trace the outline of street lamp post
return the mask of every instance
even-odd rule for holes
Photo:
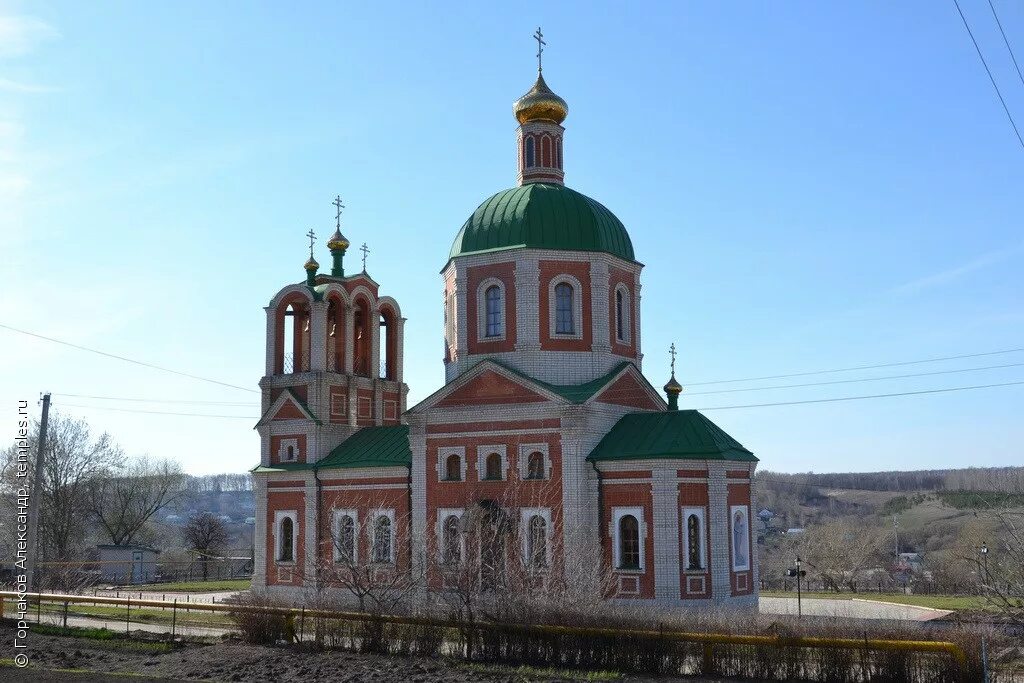
[[[801,577],[802,573],[801,568],[801,560],[798,555],[795,560],[798,598],[798,619],[802,617],[801,582]]]
[[[979,550],[980,555],[981,554],[983,562],[983,585],[987,586],[988,582],[988,562],[987,557],[989,550],[987,546],[987,543],[983,543]]]

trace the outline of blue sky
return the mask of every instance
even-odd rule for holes
[[[254,389],[263,369],[265,303],[283,284],[302,279],[307,229],[330,234],[336,192],[347,201],[343,231],[356,244],[370,244],[369,272],[402,306],[407,322],[406,369],[412,403],[442,384],[440,270],[459,226],[484,198],[515,183],[513,100],[533,84],[536,25],[548,37],[544,76],[570,106],[565,145],[566,183],[600,200],[626,223],[643,264],[644,372],[657,387],[667,380],[669,343],[677,343],[682,384],[1024,348],[1024,157],[952,2],[622,3],[406,4],[350,3],[158,3],[0,2],[0,323]],[[1022,464],[1024,385],[980,390],[849,402],[708,411],[709,416],[754,451],[768,470],[835,471]],[[55,391],[55,406],[112,433],[129,452],[178,458],[191,472],[244,471],[259,458],[254,420],[124,413],[77,406],[256,416],[258,394],[187,380],[0,330],[0,397],[10,417],[0,416],[0,436],[14,434],[14,402]],[[798,383],[790,380],[689,387],[680,405],[704,408],[1024,381],[1024,366],[916,378],[718,394],[696,392]],[[985,1],[961,1],[1012,112],[1024,124],[1024,92]],[[820,382],[1024,362],[1024,352],[802,379]],[[1024,58],[1024,4],[995,0],[1009,40]],[[60,394],[250,403],[252,407],[98,401]]]

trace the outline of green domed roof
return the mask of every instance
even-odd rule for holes
[[[605,252],[633,262],[634,254],[630,238],[622,222],[600,203],[570,188],[555,184],[533,183],[499,192],[482,203],[462,227],[455,240],[449,258],[472,253],[523,247],[560,250]]]

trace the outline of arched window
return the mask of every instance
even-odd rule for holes
[[[533,137],[527,137],[525,141],[525,164],[526,168],[532,168],[535,164],[535,143]]]
[[[503,326],[502,295],[501,288],[497,285],[493,285],[488,287],[485,293],[486,315],[486,328],[485,333],[487,337],[500,337],[503,333]]]
[[[686,523],[687,545],[687,570],[697,570],[703,568],[702,555],[702,536],[700,519],[697,514],[692,513],[688,515]]]
[[[616,290],[615,295],[616,329],[616,339],[619,341],[626,341],[627,337],[626,335],[625,300],[625,293],[621,288]]]
[[[365,299],[361,299],[354,305],[353,316],[353,328],[354,374],[369,377],[371,372],[370,365],[372,346],[370,327],[370,315],[369,304]]]
[[[555,144],[556,148],[557,168],[561,170],[563,168],[562,151],[562,142],[561,138],[556,138]]]
[[[355,528],[355,522],[352,516],[345,514],[339,518],[337,537],[336,543],[337,547],[337,560],[340,562],[353,562],[355,559],[355,541],[356,537]]]
[[[445,463],[444,477],[446,481],[460,481],[462,477],[461,472],[461,457],[457,454],[451,454],[446,458]]]
[[[639,522],[634,515],[628,514],[622,516],[619,521],[618,537],[619,545],[619,569],[638,569],[640,565],[640,549]]]
[[[459,525],[459,517],[455,515],[449,515],[444,521],[442,529],[442,562],[447,565],[457,565],[461,560],[461,543]]]
[[[551,139],[548,135],[544,135],[541,139],[541,145],[540,166],[549,167],[552,165],[551,160]]]
[[[392,538],[392,523],[389,517],[382,515],[376,519],[374,526],[373,549],[373,561],[380,563],[390,563],[392,560],[391,554]]]
[[[278,561],[283,562],[290,562],[294,561],[294,521],[289,517],[285,517],[281,519],[280,528],[280,548],[278,557]]]
[[[486,456],[485,463],[485,479],[490,480],[502,480],[502,457],[497,453],[491,453]]]
[[[575,334],[574,313],[574,291],[572,285],[562,282],[555,287],[556,310],[556,321],[555,332],[558,334]]]
[[[526,478],[532,480],[545,479],[545,461],[543,453],[535,451],[529,454],[527,461],[527,467]]]
[[[547,527],[546,520],[540,515],[534,515],[529,518],[527,533],[527,560],[530,567],[535,568],[547,567]]]
[[[287,448],[286,456],[286,460],[291,461],[296,459],[295,454],[295,447],[290,444]]]

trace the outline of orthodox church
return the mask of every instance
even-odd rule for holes
[[[266,354],[262,401],[260,464],[252,471],[257,506],[254,586],[297,596],[328,576],[365,569],[384,582],[419,571],[430,591],[446,591],[446,567],[469,566],[480,591],[497,588],[504,576],[526,573],[539,583],[596,566],[605,598],[671,606],[710,604],[756,607],[758,571],[751,529],[751,487],[757,458],[700,412],[677,409],[681,388],[673,372],[662,396],[642,375],[641,269],[625,226],[606,206],[564,184],[563,141],[568,104],[548,87],[540,69],[533,87],[513,104],[517,128],[517,185],[484,199],[458,231],[441,270],[445,385],[409,409],[403,374],[404,320],[400,307],[365,270],[350,274],[343,265],[349,241],[340,231],[340,198],[335,231],[328,241],[331,268],[323,273],[311,253],[304,281],[281,288],[266,308]],[[485,541],[479,532],[486,524],[495,530]]]

